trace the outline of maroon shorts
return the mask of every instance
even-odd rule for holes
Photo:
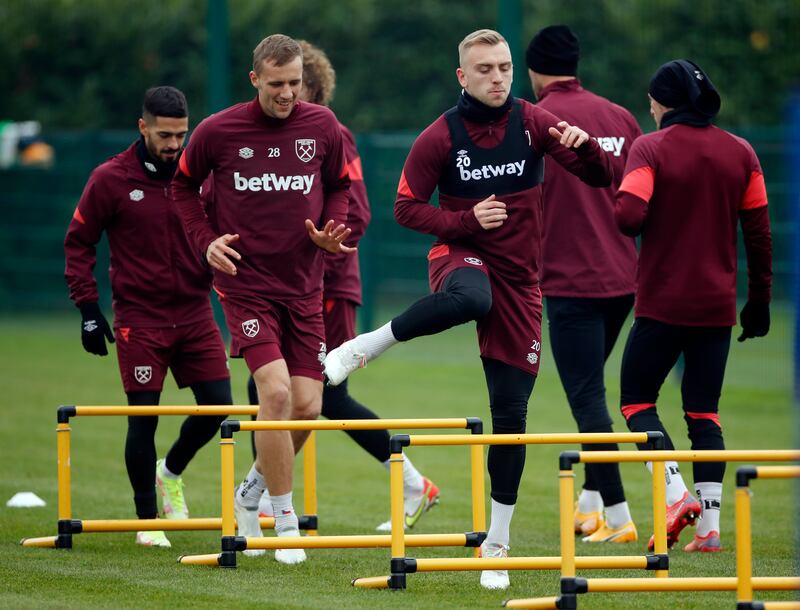
[[[147,328],[123,327],[115,329],[116,346],[121,376],[125,392],[161,391],[167,370],[171,370],[178,387],[182,388],[196,383],[228,379],[230,375],[225,348],[219,328],[212,318],[195,324],[164,328]]]
[[[477,329],[481,356],[501,361],[534,375],[538,374],[541,352],[542,298],[538,284],[529,284],[508,280],[493,272],[479,255],[465,248],[449,245],[436,245],[429,252],[429,280],[431,289],[435,292],[440,290],[447,275],[456,269],[466,267],[478,269],[489,277],[492,293],[492,306],[488,314],[477,322]]]
[[[357,304],[350,300],[337,298],[333,299],[326,298],[324,301],[324,322],[326,338],[326,343],[328,350],[334,349],[346,341],[355,337],[355,328]]]
[[[326,352],[321,296],[285,303],[276,302],[255,294],[224,294],[220,299],[231,336],[231,357],[244,357],[251,374],[266,364],[281,359],[285,360],[291,376],[302,376],[322,381],[322,365]]]

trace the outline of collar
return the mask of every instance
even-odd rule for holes
[[[555,81],[543,88],[538,97],[538,101],[542,100],[549,94],[555,92],[582,91],[583,89],[581,82],[578,78],[573,78],[569,80],[559,81]]]
[[[468,121],[481,124],[485,124],[497,121],[504,117],[510,110],[514,102],[514,97],[510,94],[502,106],[495,108],[482,103],[463,90],[457,105],[459,114]]]
[[[301,111],[301,107],[304,103],[299,100],[296,102],[289,116],[285,119],[281,119],[269,116],[264,113],[259,103],[258,95],[247,105],[248,113],[253,120],[258,123],[270,127],[279,127],[287,124],[293,121]]]
[[[157,158],[152,157],[147,149],[143,136],[141,136],[135,146],[135,150],[136,156],[143,169],[145,174],[149,178],[156,180],[168,181],[172,179],[177,168],[180,157],[180,153],[173,162],[165,162]]]
[[[665,113],[661,120],[660,129],[664,129],[672,125],[678,124],[682,124],[694,127],[706,127],[712,124],[712,118],[698,111],[692,105],[687,105],[676,108]]]

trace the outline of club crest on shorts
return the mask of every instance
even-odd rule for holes
[[[141,384],[146,384],[151,380],[152,376],[152,366],[134,366],[134,375],[137,382]]]
[[[316,139],[295,139],[295,151],[298,158],[302,161],[307,163],[314,158],[316,150],[315,151]]]
[[[260,330],[259,321],[256,319],[251,319],[245,321],[241,324],[243,332],[247,337],[253,338],[258,334]]]
[[[480,259],[475,257],[466,257],[465,256],[464,261],[472,265],[478,266],[482,266],[484,262]]]

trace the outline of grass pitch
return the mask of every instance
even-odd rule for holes
[[[19,538],[56,534],[55,408],[60,404],[125,404],[114,355],[102,359],[82,352],[77,315],[58,319],[33,318],[0,320],[0,462],[4,466],[0,475],[0,606],[13,608],[137,608],[141,607],[244,608],[435,608],[498,607],[504,598],[557,595],[559,578],[556,572],[512,572],[512,587],[504,593],[481,590],[477,573],[459,572],[409,575],[406,592],[355,590],[349,585],[352,577],[388,574],[389,550],[310,550],[305,565],[279,566],[272,557],[239,558],[239,569],[225,570],[177,565],[177,555],[218,552],[219,534],[211,532],[171,532],[172,549],[148,549],[135,546],[133,533],[75,535],[73,550],[25,549],[18,545]],[[350,380],[351,394],[386,418],[481,416],[490,428],[486,393],[473,329],[468,326],[396,347]],[[777,311],[769,338],[733,344],[720,408],[728,448],[749,449],[790,448],[797,445],[797,418],[791,402],[791,359],[789,314]],[[341,432],[321,432],[318,436],[318,492],[321,534],[372,533],[375,525],[389,517],[388,473]],[[72,421],[73,518],[131,518],[135,516],[123,461],[125,418],[77,418]],[[562,447],[530,447],[512,530],[511,555],[558,555],[557,456]],[[754,573],[762,577],[798,574],[795,487],[787,481],[755,481],[754,490]],[[467,448],[413,448],[408,454],[420,470],[442,488],[441,504],[422,518],[414,533],[462,532],[470,529],[468,452]],[[562,432],[576,429],[547,347],[529,409],[528,432]],[[723,553],[696,557],[676,550],[670,555],[673,576],[735,576],[733,514],[734,464],[726,474],[722,521]],[[580,598],[584,608],[730,608],[734,602],[734,593],[594,594]],[[214,441],[200,452],[185,474],[187,496],[192,516],[219,516],[219,452]],[[641,465],[622,465],[627,497],[641,537],[638,544],[599,548],[578,544],[579,554],[643,554],[651,529],[649,475]],[[679,449],[688,448],[678,385],[670,379],[663,389],[658,408]],[[622,337],[607,367],[608,400],[617,431],[626,430],[617,408]],[[49,505],[36,509],[7,509],[4,502],[19,490],[38,493]],[[163,417],[156,437],[161,456],[175,438],[181,419]],[[235,402],[244,404],[246,371],[241,361],[232,361]],[[169,378],[161,404],[192,404],[191,392],[178,390]],[[250,463],[249,440],[240,433],[236,450],[238,479]],[[409,549],[411,557],[468,556],[466,549]],[[589,576],[642,576],[641,571],[585,572]],[[295,507],[302,507],[302,476],[298,468]],[[764,592],[757,599],[792,599],[791,594]],[[679,547],[689,541],[692,530],[685,531]],[[691,482],[691,466],[685,465],[684,477]]]

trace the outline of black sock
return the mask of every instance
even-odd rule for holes
[[[141,519],[149,519],[156,518],[158,513],[155,486],[155,469],[156,463],[155,434],[158,423],[158,416],[129,416],[125,448],[125,462],[128,475],[134,494],[134,500],[137,516]],[[160,392],[129,392],[128,397],[128,405],[159,405]]]

